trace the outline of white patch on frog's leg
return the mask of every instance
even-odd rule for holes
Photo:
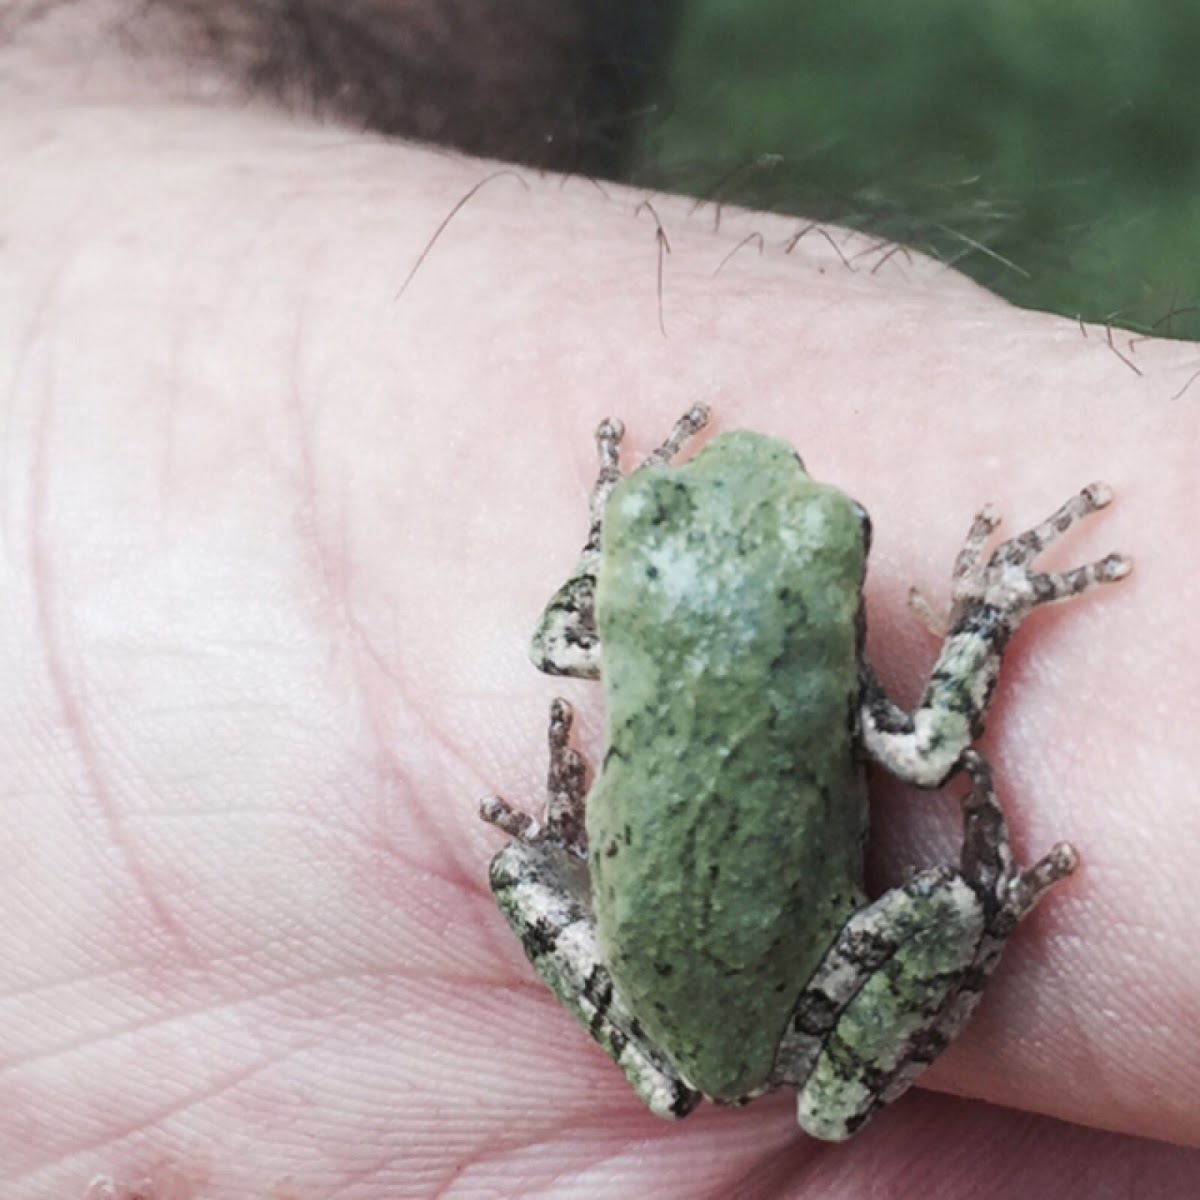
[[[537,668],[547,674],[595,679],[600,677],[601,649],[595,623],[594,602],[596,575],[600,559],[599,548],[586,548],[572,573],[547,604],[538,621],[530,645],[530,658]]]
[[[638,1024],[621,999],[600,956],[589,899],[586,863],[566,848],[539,834],[530,840],[514,840],[494,857],[490,869],[490,883],[499,907],[521,941],[528,958],[548,987],[620,1068],[643,1102],[657,1115],[677,1120],[692,1111],[702,1097],[688,1087],[646,1040]]]
[[[839,1141],[854,1134],[885,1101],[880,1099],[895,1073],[920,1060],[922,1070],[936,1056],[924,1031],[936,1023],[949,997],[957,990],[959,975],[973,963],[985,924],[982,902],[968,882],[948,867],[925,870],[852,916],[799,999],[782,1041],[771,1085],[798,1089],[798,1121],[812,1136]]]
[[[999,545],[989,557],[984,556],[986,542],[1000,520],[991,505],[977,513],[954,566],[950,628],[921,701],[911,715],[892,703],[868,665],[863,668],[861,714],[863,744],[872,758],[901,779],[921,787],[938,787],[956,770],[965,748],[982,733],[1005,649],[1027,614],[1039,605],[1064,600],[1127,576],[1132,562],[1119,553],[1065,572],[1045,573],[1032,570],[1032,560],[1082,518],[1110,504],[1112,493],[1105,485],[1094,483],[1083,489],[1037,526]]]

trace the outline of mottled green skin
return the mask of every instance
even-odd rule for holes
[[[840,1016],[834,1032],[820,1054],[799,1095],[799,1123],[814,1136],[836,1141],[847,1136],[846,1115],[870,1112],[889,1076],[911,1055],[931,1017],[953,995],[985,934],[985,912],[968,885],[948,872],[909,905],[894,907],[889,919],[878,921],[875,932],[897,942],[898,951],[866,976],[862,986]],[[939,870],[932,870],[922,877],[935,880]]]
[[[736,1098],[767,1082],[784,1026],[799,994],[847,918],[863,904],[862,857],[868,818],[864,778],[855,738],[859,682],[858,613],[866,550],[863,514],[842,492],[811,480],[791,447],[779,440],[741,431],[722,435],[685,466],[644,468],[622,481],[607,505],[596,600],[608,718],[608,751],[587,805],[591,884],[600,947],[618,988],[648,1034],[691,1085],[713,1098]]]

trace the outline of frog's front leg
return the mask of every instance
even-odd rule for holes
[[[1029,869],[1016,865],[988,764],[976,751],[967,751],[961,761],[973,784],[963,801],[964,837],[960,871],[944,866],[923,871],[852,916],[799,999],[780,1046],[771,1086],[790,1086],[798,1089],[798,1121],[810,1134],[829,1140],[842,1140],[859,1130],[878,1110],[900,1096],[941,1053],[968,1021],[1009,934],[1049,888],[1073,871],[1077,860],[1071,847],[1062,844]]]
[[[871,757],[901,779],[922,787],[938,787],[955,771],[966,748],[982,734],[1005,649],[1024,618],[1037,605],[1068,599],[1128,575],[1133,563],[1123,555],[1111,554],[1099,561],[1061,573],[1044,573],[1033,570],[1033,559],[1082,518],[1108,505],[1113,497],[1106,485],[1094,483],[1080,491],[1043,523],[1003,543],[986,559],[983,551],[1000,518],[990,506],[977,514],[953,570],[953,603],[949,618],[949,630],[921,701],[911,715],[890,702],[868,664],[863,667],[861,719],[864,745]]]
[[[672,1118],[687,1116],[702,1098],[678,1076],[644,1036],[639,1025],[622,1000],[600,955],[591,905],[584,823],[584,764],[569,742],[573,711],[561,698],[552,704],[549,732],[550,760],[544,818],[540,823],[494,796],[481,804],[481,817],[509,833],[513,839],[493,859],[488,876],[498,904],[541,978],[620,1068],[643,1101],[657,1115]]]
[[[595,432],[599,470],[591,493],[589,534],[578,563],[544,609],[533,635],[530,654],[535,666],[548,674],[598,678],[600,673],[600,648],[594,613],[596,575],[600,560],[605,510],[611,494],[623,476],[620,460],[620,446],[625,426],[616,418],[605,418]],[[669,463],[689,440],[707,424],[711,413],[706,405],[695,405],[679,418],[663,442],[636,468]]]

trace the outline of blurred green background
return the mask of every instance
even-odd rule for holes
[[[931,252],[1018,304],[1167,335],[1200,338],[1200,283],[1194,250],[1200,235],[1200,4],[1182,0],[843,0],[839,4],[784,0],[682,0],[630,171],[637,182],[843,223]]]

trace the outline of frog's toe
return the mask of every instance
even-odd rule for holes
[[[528,814],[514,808],[500,796],[492,795],[481,800],[479,808],[479,815],[484,821],[497,827],[514,839],[529,840],[538,834],[538,823]]]

